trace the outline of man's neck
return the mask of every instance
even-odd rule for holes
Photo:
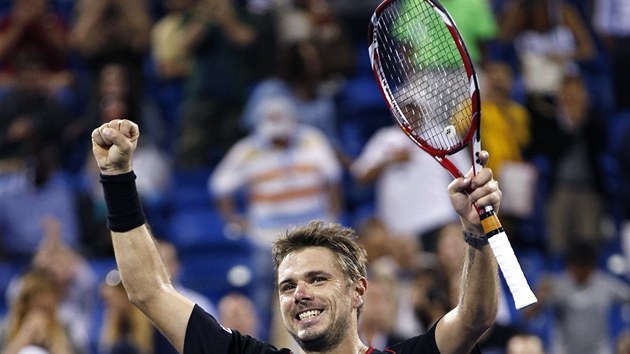
[[[352,340],[347,340],[341,343],[336,347],[330,351],[322,352],[314,352],[301,350],[300,353],[303,354],[364,354],[370,349],[366,345],[362,343],[357,334]]]

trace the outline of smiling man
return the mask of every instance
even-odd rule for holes
[[[482,234],[482,228],[475,207],[491,205],[497,210],[500,203],[501,193],[490,169],[484,168],[475,176],[456,179],[447,187],[451,202],[460,217],[465,238],[469,244],[463,271],[459,303],[425,334],[414,337],[381,351],[363,344],[358,336],[358,320],[368,288],[366,277],[367,259],[365,250],[357,244],[354,230],[335,224],[325,224],[316,221],[289,231],[273,243],[273,256],[281,314],[285,327],[299,345],[303,354],[375,354],[379,353],[408,354],[456,354],[479,353],[476,342],[493,323],[497,313],[498,284],[497,267],[491,250]],[[138,126],[129,120],[114,120],[95,129],[92,134],[93,152],[101,172],[101,180],[108,209],[108,226],[111,231],[115,254],[122,279],[131,301],[147,315],[180,353],[237,354],[290,354],[289,349],[277,349],[273,346],[224,327],[198,306],[175,290],[163,265],[142,211],[135,187],[135,176],[132,169],[132,158],[139,136]],[[485,151],[479,157],[485,166],[489,157]]]

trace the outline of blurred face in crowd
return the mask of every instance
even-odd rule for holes
[[[566,76],[561,85],[558,95],[558,103],[562,110],[566,113],[566,117],[571,125],[575,127],[579,126],[585,122],[588,116],[586,113],[588,113],[590,101],[587,89],[581,78],[577,76]]]
[[[243,334],[255,336],[256,332],[257,321],[256,310],[251,300],[245,296],[240,294],[228,294],[222,298],[218,305],[219,317],[222,325],[228,328],[236,330]]]
[[[544,350],[543,345],[541,339],[533,335],[518,335],[513,337],[508,341],[506,350],[506,354],[544,354]]]
[[[13,13],[19,13],[23,16],[27,16],[31,19],[35,19],[42,15],[46,13],[47,0],[13,0]]]
[[[99,91],[102,96],[106,96],[110,95],[120,97],[125,97],[128,93],[128,77],[125,68],[119,64],[108,64],[101,70],[99,79],[100,81]]]
[[[181,11],[186,10],[192,7],[197,1],[195,0],[164,0],[163,5],[164,3],[164,8],[168,10],[169,11]]]
[[[274,99],[272,98],[260,104],[258,111],[261,119],[256,128],[256,132],[266,140],[272,143],[274,146],[283,148],[288,146],[291,138],[297,129],[296,113],[293,107],[287,100],[281,99]]]
[[[547,0],[535,0],[530,3],[526,6],[529,6],[529,19],[531,28],[539,32],[545,32],[551,29],[552,25],[551,19],[549,15],[549,4]]]
[[[395,285],[393,280],[380,275],[380,277],[371,278],[369,283],[370,287],[370,291],[366,297],[366,305],[361,317],[361,325],[376,329],[384,333],[388,333],[393,327],[395,319],[397,308],[396,302],[397,298],[394,293]]]
[[[511,91],[513,83],[513,75],[511,67],[507,63],[494,61],[496,62],[488,62],[484,67],[484,71],[486,75],[486,82],[490,90],[494,93],[505,93],[509,94]]]

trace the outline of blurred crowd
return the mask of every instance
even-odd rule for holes
[[[369,19],[379,1],[307,0],[4,0],[0,2],[0,290],[6,297],[0,304],[0,354],[19,353],[81,354],[172,353],[173,349],[142,314],[131,307],[115,267],[98,172],[91,154],[90,131],[104,122],[125,117],[138,123],[142,134],[133,162],[143,207],[175,285],[226,326],[288,348],[293,345],[276,321],[270,245],[281,230],[316,218],[355,227],[371,261],[368,298],[359,329],[364,342],[379,348],[426,330],[456,304],[465,245],[446,192],[451,177],[394,124],[372,74],[366,41]],[[482,103],[482,143],[504,196],[500,217],[540,303],[516,312],[509,294],[503,288],[496,325],[480,344],[485,354],[630,354],[630,78],[630,2],[626,0],[442,0],[458,26],[478,72]],[[452,160],[467,171],[468,158],[457,153]]]

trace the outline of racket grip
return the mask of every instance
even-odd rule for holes
[[[482,225],[486,233],[489,237],[488,241],[504,278],[512,295],[516,309],[521,309],[537,302],[537,298],[531,290],[506,234],[503,229],[498,218],[492,209],[487,209],[481,214]]]

